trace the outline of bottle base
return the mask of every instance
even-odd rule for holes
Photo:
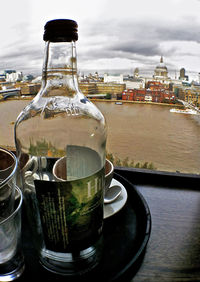
[[[21,251],[17,252],[15,256],[7,262],[1,265],[0,270],[0,281],[11,281],[15,280],[20,277],[23,273],[25,268],[24,259],[24,258],[21,252],[19,252]]]
[[[45,250],[42,251],[40,255],[40,262],[43,267],[47,270],[59,275],[65,276],[76,277],[86,274],[91,271],[99,265],[102,255],[102,249],[101,251],[98,245],[98,248],[97,247],[93,246],[79,252],[73,253],[56,253],[51,251]]]

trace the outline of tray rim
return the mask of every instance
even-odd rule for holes
[[[134,256],[129,261],[123,269],[122,269],[112,277],[110,281],[118,281],[118,280],[122,281],[124,280],[120,280],[127,274],[131,268],[133,268],[136,263],[143,257],[146,247],[150,238],[152,223],[151,215],[149,207],[144,197],[143,196],[131,182],[118,173],[114,172],[114,178],[123,184],[127,191],[128,197],[127,201],[131,201],[130,192],[131,194],[130,189],[132,188],[136,194],[137,194],[140,199],[144,209],[146,216],[146,227],[144,237],[142,242],[140,246]],[[131,188],[127,189],[127,185],[131,187]],[[137,271],[131,275],[133,276],[135,275]]]
[[[47,281],[64,281],[68,279],[71,281],[82,281],[86,282],[91,281],[90,278],[92,278],[96,281],[103,281],[107,282],[116,281],[114,282],[120,281],[124,282],[125,281],[132,279],[138,270],[138,265],[140,266],[143,259],[143,255],[145,254],[145,250],[150,237],[151,229],[151,217],[150,210],[146,201],[139,191],[137,189],[134,184],[119,174],[114,171],[114,178],[124,185],[128,195],[128,198],[126,203],[119,213],[118,213],[105,220],[111,221],[116,215],[116,219],[120,212],[123,212],[123,209],[127,207],[127,203],[129,205],[128,209],[134,209],[135,199],[131,200],[131,195],[135,195],[139,199],[139,203],[137,208],[142,208],[142,219],[143,217],[147,220],[143,222],[141,240],[140,239],[136,249],[134,253],[128,255],[122,263],[120,261],[120,266],[117,270],[117,266],[113,268],[113,271],[109,272],[106,271],[105,276],[101,271],[98,278],[98,270],[91,273],[84,275],[77,280],[66,276],[54,276],[52,272],[48,272],[48,276],[46,276]],[[36,263],[34,269],[45,275],[46,270],[40,266]],[[25,273],[19,278],[19,282],[22,281],[26,281],[26,278],[31,274]],[[27,228],[27,222],[23,222],[25,223],[25,228]],[[26,235],[30,233],[29,227]],[[53,277],[49,280],[49,275]],[[31,277],[30,281],[34,281]],[[27,255],[27,260],[30,254]],[[30,264],[28,268],[31,268]],[[101,268],[102,272],[104,270]],[[27,251],[26,247],[24,246],[26,250]]]

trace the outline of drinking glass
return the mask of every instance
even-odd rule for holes
[[[15,190],[14,186],[16,182],[17,158],[16,157],[13,153],[5,149],[0,147],[0,221],[4,220],[13,211],[15,199]]]
[[[22,192],[18,187],[14,185],[14,207],[12,212],[8,215],[6,215],[3,220],[1,216],[0,227],[0,281],[12,281],[18,278],[23,272],[25,267],[24,263],[24,259],[21,248],[21,218],[22,196]]]

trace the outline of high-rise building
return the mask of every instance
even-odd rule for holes
[[[188,81],[188,77],[185,73],[185,68],[181,68],[180,70],[180,74],[179,78],[180,80],[184,80]]]

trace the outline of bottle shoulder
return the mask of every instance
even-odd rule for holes
[[[54,118],[61,114],[65,114],[67,118],[73,117],[74,118],[92,118],[103,124],[106,124],[105,118],[99,109],[89,100],[83,94],[79,94],[72,98],[64,96],[44,97],[39,98],[36,96],[23,110],[20,114],[17,119],[17,124],[25,120],[36,117],[36,116],[42,119]]]

